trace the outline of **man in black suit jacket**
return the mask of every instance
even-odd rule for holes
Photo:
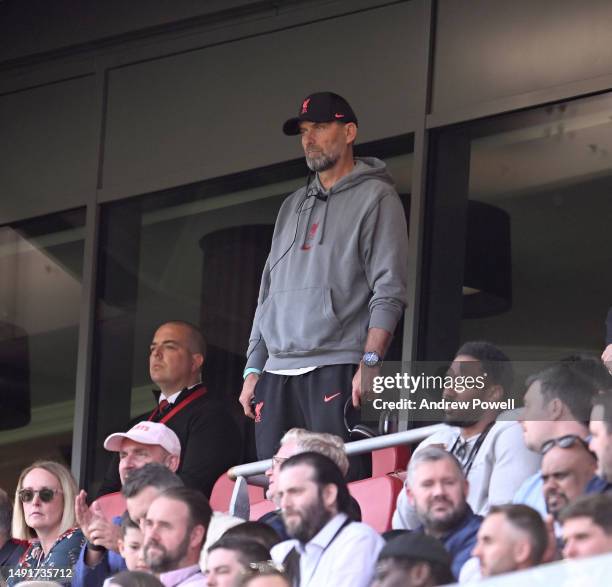
[[[150,346],[150,377],[160,390],[154,392],[158,406],[147,416],[136,419],[163,423],[175,432],[181,443],[181,459],[177,473],[186,486],[200,490],[209,497],[216,479],[228,469],[239,462],[241,451],[241,441],[239,429],[224,404],[208,393],[201,380],[201,371],[205,360],[206,346],[201,332],[194,325],[181,321],[163,323],[156,331]],[[99,495],[118,490],[120,486],[117,462],[115,458],[109,469]]]

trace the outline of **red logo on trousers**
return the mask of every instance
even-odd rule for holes
[[[257,423],[261,422],[261,413],[264,403],[265,402],[260,402],[256,404],[255,409],[255,422]]]

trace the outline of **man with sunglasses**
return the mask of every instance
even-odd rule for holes
[[[528,378],[521,421],[525,442],[528,448],[535,453],[541,453],[543,447],[548,441],[568,436],[573,436],[586,440],[590,432],[587,427],[592,402],[601,384],[601,363],[594,362],[591,358],[577,358],[561,362]],[[538,472],[525,480],[514,496],[513,502],[528,505],[545,517],[548,514],[544,496],[541,472]],[[594,481],[587,491],[601,491],[601,485]]]
[[[567,435],[562,437],[545,442],[542,446],[542,464],[541,475],[543,486],[543,494],[548,514],[557,522],[560,511],[583,494],[596,492],[602,487],[602,480],[595,476],[597,464],[595,455],[589,451],[587,444],[583,439],[575,435]],[[561,529],[555,522],[555,534],[560,537]]]
[[[477,410],[457,410],[449,409],[446,413],[446,428],[421,442],[415,450],[415,454],[429,446],[440,446],[455,456],[460,463],[469,485],[467,500],[475,514],[485,515],[491,505],[509,502],[523,480],[538,471],[540,459],[525,447],[520,426],[512,413],[500,413],[495,409]],[[458,351],[447,372],[450,377],[485,377],[485,389],[468,389],[460,391],[453,388],[444,390],[444,400],[471,400],[477,397],[487,401],[501,401],[511,392],[513,376],[511,365],[507,356],[493,344],[483,341],[465,342]],[[393,518],[393,529],[415,529],[420,523],[407,497],[407,483],[399,495]]]

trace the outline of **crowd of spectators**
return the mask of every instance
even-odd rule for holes
[[[245,521],[211,510],[204,488],[190,486],[180,475],[183,451],[178,435],[165,423],[146,420],[107,438],[103,447],[119,456],[117,467],[126,512],[109,520],[97,500],[88,505],[86,492],[79,492],[69,469],[58,463],[40,460],[25,468],[18,479],[14,503],[0,491],[0,561],[9,587],[36,577],[78,587],[152,587],[209,586],[213,587],[334,585],[354,587],[431,586],[476,581],[557,561],[612,553],[612,376],[600,359],[578,355],[552,365],[526,379],[524,407],[516,418],[488,409],[468,415],[449,408],[444,427],[414,448],[393,520],[394,529],[382,536],[361,521],[360,504],[350,495],[347,477],[349,465],[342,439],[330,434],[292,428],[284,435],[267,475],[270,510],[258,521]],[[500,350],[487,342],[463,344],[449,368],[449,374],[460,375],[465,365],[491,374],[486,392],[503,398],[511,385],[511,363]],[[456,390],[448,389],[443,396],[452,399]]]

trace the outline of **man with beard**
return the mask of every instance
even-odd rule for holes
[[[286,135],[300,135],[307,164],[311,171],[307,183],[284,201],[277,218],[270,252],[263,272],[257,307],[250,336],[240,402],[246,415],[254,419],[258,459],[271,458],[284,431],[292,427],[332,433],[349,440],[343,416],[343,406],[350,398],[355,408],[360,405],[363,379],[369,381],[380,365],[407,300],[407,231],[404,209],[383,162],[374,158],[354,158],[353,147],[357,134],[357,117],[347,101],[336,93],[323,92],[310,95],[302,103],[298,116],[287,121],[283,128]]]
[[[199,491],[183,487],[177,487],[164,491],[150,504],[143,523],[145,561],[151,571],[159,575],[160,580],[166,587],[193,586],[205,586],[206,580],[198,564],[201,549],[206,537],[207,530],[212,514],[208,501]]]
[[[543,457],[542,462],[541,476],[543,485],[543,493],[547,511],[556,521],[561,510],[587,491],[587,487],[597,481],[595,475],[597,464],[595,457],[589,450],[585,441],[578,436],[567,435],[560,438],[551,440],[545,443],[542,448]],[[556,535],[560,534],[559,530],[555,530]]]
[[[512,413],[499,414],[498,410],[450,410],[446,412],[446,427],[423,441],[415,450],[415,454],[429,446],[440,446],[455,456],[460,463],[469,485],[467,500],[473,511],[480,515],[485,515],[491,505],[509,502],[524,480],[539,470],[539,456],[529,451],[524,444],[521,427]],[[467,342],[458,351],[446,374],[454,378],[482,378],[485,387],[457,390],[453,387],[444,390],[444,399],[470,401],[475,398],[494,402],[503,400],[510,392],[512,385],[512,370],[508,357],[498,348],[489,342]],[[404,490],[399,494],[392,524],[395,529],[414,529],[420,523],[408,500],[405,486]]]
[[[368,587],[373,577],[377,557],[384,544],[383,539],[369,526],[351,520],[348,514],[350,506],[350,497],[347,485],[337,465],[328,458],[318,453],[306,452],[291,457],[283,463],[279,474],[277,492],[287,532],[293,539],[281,543],[273,547],[271,553],[274,561],[283,564],[292,579],[294,587],[330,585],[337,587]]]
[[[301,452],[317,452],[330,458],[340,469],[345,478],[349,468],[349,461],[346,455],[344,444],[341,438],[335,435],[324,433],[316,433],[297,428],[293,428],[286,432],[281,439],[279,450],[272,458],[272,465],[265,473],[269,481],[266,497],[277,504],[276,495],[276,486],[281,464],[290,457]],[[276,531],[282,540],[289,539],[279,508],[261,517],[259,521],[266,523]],[[357,521],[361,521],[361,513],[359,505],[355,499],[351,498],[352,505],[351,518]]]
[[[407,476],[407,498],[415,510],[421,525],[416,531],[423,532],[441,541],[452,558],[451,570],[457,579],[461,568],[468,559],[476,541],[476,536],[482,520],[481,516],[475,515],[466,500],[468,485],[460,463],[453,455],[440,447],[428,446],[413,455],[408,467]]]
[[[546,527],[539,513],[527,506],[518,504],[507,504],[500,506],[493,506],[480,527],[476,546],[472,554],[479,559],[480,567],[480,572],[483,577],[487,577],[529,568],[538,565],[542,562],[548,544],[548,535]]]

